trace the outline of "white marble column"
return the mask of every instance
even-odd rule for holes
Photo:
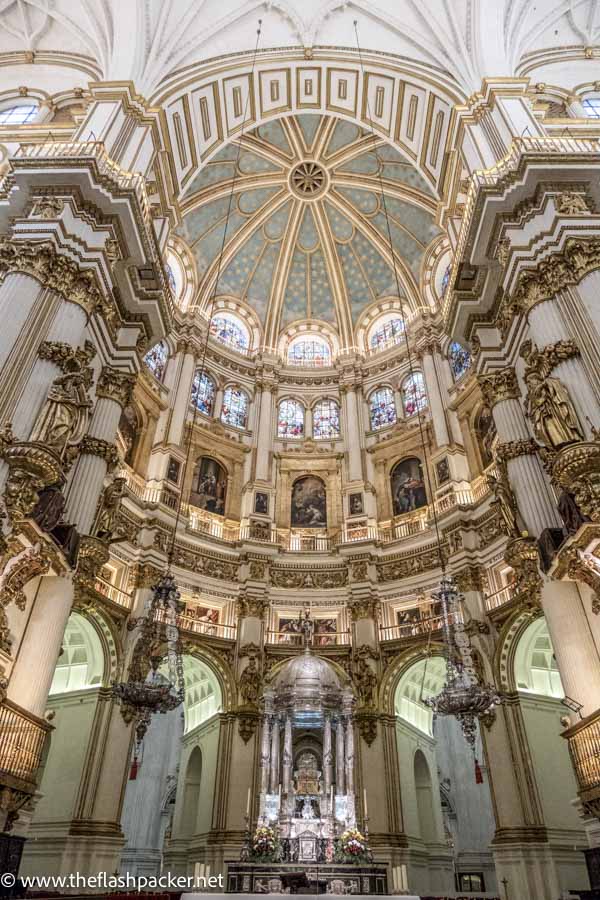
[[[28,318],[39,296],[44,289],[38,281],[30,276],[19,272],[9,272],[0,285],[0,321],[2,325],[2,340],[0,344],[0,372],[4,365]]]
[[[600,660],[577,584],[572,582],[560,582],[544,578],[542,589],[542,604],[565,694],[583,706],[581,713],[584,717],[596,711],[600,704]]]
[[[291,717],[288,712],[285,719],[284,734],[283,767],[283,783],[282,788],[283,794],[287,794],[291,791],[292,779],[293,750],[292,741],[292,726]]]
[[[270,772],[271,718],[268,714],[264,714],[262,721],[262,730],[261,753],[260,765],[261,767],[261,795],[264,796],[268,792],[269,788]]]
[[[342,795],[346,793],[345,788],[345,751],[344,728],[343,720],[341,718],[337,720],[336,729],[336,791],[337,795]]]
[[[323,767],[324,789],[326,809],[330,803],[332,779],[332,740],[331,719],[328,714],[325,718],[323,742]],[[329,814],[333,814],[333,810],[329,810]]]
[[[362,480],[361,430],[356,389],[354,385],[349,385],[345,393],[345,412],[343,426],[348,452],[348,475],[349,481],[357,481]]]
[[[422,367],[431,413],[431,417],[435,436],[438,447],[446,446],[450,442],[443,400],[435,364],[432,348],[428,347],[423,351],[422,360]]]
[[[40,580],[39,589],[35,598],[30,618],[24,633],[13,668],[8,690],[9,699],[38,717],[44,716],[50,688],[61,648],[65,630],[73,602],[74,592],[72,579],[54,576],[45,576]]]
[[[268,481],[270,470],[270,453],[272,437],[273,393],[273,387],[268,383],[263,381],[260,397],[260,412],[256,451],[256,479],[262,481]]]
[[[279,720],[276,715],[273,722],[271,737],[271,755],[270,778],[270,793],[274,794],[278,792],[279,778],[280,753]]]
[[[182,356],[181,366],[167,438],[168,443],[178,445],[182,444],[186,418],[190,403],[191,391],[196,368],[195,363],[195,357],[191,349],[186,349]]]
[[[215,400],[213,414],[213,418],[220,421],[223,406],[224,390],[221,386],[216,389]]]
[[[346,723],[346,739],[345,770],[346,792],[349,796],[354,793],[354,736],[352,719],[348,716]]]

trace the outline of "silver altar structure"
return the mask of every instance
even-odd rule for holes
[[[285,663],[263,695],[259,822],[277,827],[281,840],[299,839],[298,859],[313,859],[318,840],[333,838],[346,828],[356,826],[354,768],[353,693],[327,661],[314,655],[311,650],[312,624],[307,616],[304,623],[304,653]]]

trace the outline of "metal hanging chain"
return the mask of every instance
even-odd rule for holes
[[[414,385],[414,379],[415,371],[413,363],[413,356],[408,337],[408,332],[402,299],[398,272],[383,182],[383,162],[377,148],[378,138],[375,132],[370,109],[370,104],[367,86],[365,99],[367,114],[371,130],[371,135],[373,142],[373,153],[377,161],[377,176],[379,180],[382,206],[386,223],[388,241],[401,315],[404,323],[404,337],[410,374],[413,378],[413,386],[414,398],[416,402],[416,389]],[[430,496],[436,537],[437,549],[442,575],[446,572],[446,563],[443,552],[430,469],[427,455],[425,435],[420,410],[417,410],[417,416],[426,478]],[[354,27],[363,85],[365,85],[365,72],[361,48],[358,35],[358,21],[354,20]]]
[[[206,334],[203,344],[200,365],[195,367],[194,382],[199,373],[199,388],[203,374],[210,335],[210,331],[215,309],[215,301],[217,296],[221,274],[222,264],[238,174],[244,134],[244,127],[254,82],[254,74],[263,21],[259,18],[253,55],[247,96],[245,101],[241,126],[237,143],[237,152],[229,196],[221,247],[217,259],[217,268],[212,292],[208,305],[208,313]],[[180,519],[183,500],[183,495],[190,458],[194,431],[198,412],[198,406],[195,401],[192,421],[189,430],[185,457],[181,480],[181,490],[178,501],[174,529],[167,561],[167,572],[170,572],[175,550],[177,530]]]

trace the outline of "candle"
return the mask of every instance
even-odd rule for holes
[[[249,786],[247,794],[246,815],[246,817],[249,817],[250,813],[251,790]]]
[[[365,818],[366,818],[368,814],[367,807],[367,795],[366,788],[363,788],[363,802],[364,814]]]

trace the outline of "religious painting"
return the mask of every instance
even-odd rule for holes
[[[497,433],[490,409],[483,408],[477,417],[475,424],[475,430],[482,459],[483,468],[487,468],[493,461],[493,447],[497,437]]]
[[[199,606],[195,604],[186,604],[185,615],[190,618],[199,623],[201,631],[208,634],[212,634],[216,633],[216,626],[219,621],[219,610],[214,608]]]
[[[254,513],[259,514],[268,515],[269,505],[269,494],[262,492],[256,492],[254,496]]]
[[[128,405],[122,411],[118,427],[119,434],[124,450],[124,462],[129,465],[132,465],[137,439],[140,429],[137,413],[133,407]]]
[[[180,461],[170,456],[167,469],[167,479],[174,484],[178,484],[181,466]]]
[[[314,621],[315,628],[314,635],[314,641],[317,646],[326,646],[335,644],[336,640],[337,624],[336,618],[316,618]]]
[[[196,463],[193,474],[191,490],[189,500],[190,504],[204,510],[220,515],[224,515],[227,489],[227,474],[224,468],[215,460],[209,457],[201,457]]]
[[[349,495],[349,515],[362,515],[364,512],[363,496],[362,493],[353,493]]]
[[[406,609],[398,609],[396,612],[397,624],[403,626],[415,624],[421,620],[421,613],[419,607],[413,607]]]
[[[326,489],[322,480],[314,476],[305,476],[295,482],[292,489],[291,508],[291,526],[305,528],[324,528],[327,524],[326,497]]]
[[[392,470],[391,477],[391,484],[394,515],[401,515],[419,509],[427,504],[427,500],[421,462],[416,457],[410,457],[398,463]]]
[[[444,457],[436,463],[436,477],[438,486],[441,486],[450,480],[450,472],[449,461],[447,457]]]
[[[295,617],[293,618],[279,618],[278,622],[279,642],[284,643],[297,643],[298,641],[293,636],[301,634],[301,626],[299,617]]]

